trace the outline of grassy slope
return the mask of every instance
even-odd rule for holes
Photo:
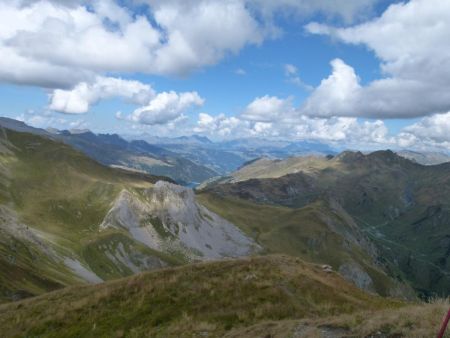
[[[64,285],[73,282],[69,274],[66,275],[59,273],[57,266],[42,256],[42,252],[31,246],[25,244],[20,241],[9,238],[6,241],[4,236],[1,236],[0,247],[0,303],[16,299],[44,293],[48,291],[60,288]]]
[[[329,161],[325,156],[303,156],[301,157],[292,157],[282,160],[277,160],[266,158],[264,158],[252,161],[231,174],[230,180],[233,182],[245,181],[250,179],[273,178],[278,178],[283,176],[301,171],[310,174],[316,173],[326,168],[339,168],[341,163],[334,161]]]
[[[382,295],[394,294],[398,286],[374,263],[374,259],[365,250],[351,242],[345,240],[345,237],[333,231],[327,223],[332,223],[334,228],[340,228],[342,234],[346,233],[358,236],[357,230],[351,228],[344,218],[345,216],[333,210],[324,202],[318,202],[299,209],[293,209],[277,206],[263,206],[239,199],[227,198],[207,193],[198,194],[199,201],[209,209],[234,223],[241,228],[244,232],[253,237],[270,253],[282,253],[287,254],[318,263],[330,264],[336,269],[345,262],[356,261],[367,271],[374,283],[375,291]],[[406,288],[403,295],[408,294]]]
[[[374,311],[400,308],[402,303],[367,294],[346,282],[335,273],[324,273],[320,267],[286,256],[266,256],[192,265],[147,273],[95,286],[73,287],[51,293],[32,299],[0,306],[0,325],[4,336],[77,337],[104,337],[121,336],[144,337],[190,336],[204,332],[215,336],[267,321],[306,319],[317,320],[343,314],[353,314],[363,311]]]
[[[123,188],[131,189],[151,186],[156,181],[162,178],[102,166],[69,146],[35,135],[10,131],[2,131],[3,143],[8,145],[9,151],[0,152],[1,174],[4,187],[0,203],[12,209],[17,213],[20,222],[40,232],[45,239],[53,244],[53,249],[64,255],[70,254],[94,267],[94,271],[105,278],[110,278],[131,274],[126,270],[118,271],[97,263],[105,259],[104,253],[98,250],[91,250],[95,243],[104,239],[104,234],[98,233],[98,227],[114,199]],[[1,271],[0,278],[0,302],[3,298],[10,299],[16,295],[40,294],[45,291],[79,282],[64,265],[54,263],[47,258],[37,248],[0,233],[0,250],[3,254],[0,260]],[[131,240],[119,231],[110,231],[110,236],[120,236],[125,245]],[[133,242],[135,249],[145,254],[150,254],[148,250]]]

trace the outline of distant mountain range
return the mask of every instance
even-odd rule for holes
[[[221,175],[227,174],[235,170],[241,166],[247,161],[264,156],[276,158],[284,158],[297,155],[320,154],[336,154],[335,150],[327,145],[321,143],[304,141],[298,142],[291,142],[275,140],[269,140],[254,138],[244,138],[227,141],[214,142],[205,137],[196,135],[173,138],[161,138],[144,134],[139,136],[127,136],[126,139],[143,139],[150,143],[179,154],[195,162],[206,166],[212,169]]]
[[[20,121],[4,118],[0,118],[0,126],[17,131],[26,132],[47,137],[51,139],[61,141],[72,146],[81,151],[90,157],[105,165],[132,169],[156,175],[160,175],[169,177],[181,184],[185,185],[195,182],[199,182],[218,175],[215,171],[200,164],[194,162],[169,150],[153,145],[141,140],[133,141],[127,141],[116,134],[95,134],[87,130],[61,131],[53,129],[46,130],[30,127]]]
[[[291,142],[280,140],[270,140],[254,138],[244,138],[227,141],[214,142],[206,137],[198,135],[184,136],[172,138],[164,137],[158,137],[146,134],[138,136],[120,136],[116,134],[95,134],[88,130],[59,130],[52,128],[45,129],[34,128],[16,120],[0,117],[0,125],[13,130],[27,132],[60,140],[83,152],[90,157],[106,165],[127,168],[169,177],[182,185],[195,186],[209,179],[229,174],[235,171],[246,163],[261,158],[284,159],[288,157],[316,155],[336,155],[339,151],[321,142],[302,141]],[[420,164],[437,164],[450,161],[450,156],[443,153],[431,152],[418,152],[405,150],[397,153]]]
[[[336,153],[326,145],[316,143],[300,142],[294,143],[253,139],[244,139],[222,142],[213,142],[205,137],[195,135],[175,138],[160,138],[142,134],[142,139],[136,139],[129,137],[124,138],[116,134],[95,134],[88,130],[58,130],[51,128],[45,130],[28,126],[22,122],[7,118],[0,118],[0,126],[17,131],[32,133],[61,141],[74,147],[94,159],[105,165],[134,169],[156,175],[161,175],[169,177],[182,185],[196,185],[210,178],[226,174],[235,170],[247,161],[261,156],[282,157],[287,157],[295,154],[299,155],[312,153],[319,154]]]

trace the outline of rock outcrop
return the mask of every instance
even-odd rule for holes
[[[157,251],[181,253],[190,260],[204,260],[231,257],[245,256],[259,250],[259,246],[251,239],[246,236],[234,225],[210,211],[196,201],[194,193],[191,189],[169,183],[170,182],[159,181],[151,188],[138,191],[122,190],[100,227],[104,229],[113,227],[125,229],[136,240]]]

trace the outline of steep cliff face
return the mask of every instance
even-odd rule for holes
[[[127,190],[122,190],[100,227],[106,229],[111,227],[124,229],[136,240],[154,250],[181,254],[189,260],[198,259],[208,259],[244,256],[255,252],[259,249],[253,240],[247,237],[234,225],[197,203],[193,190],[166,182],[159,181],[152,188],[131,192]]]

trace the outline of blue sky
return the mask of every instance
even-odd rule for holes
[[[37,127],[88,128],[97,132],[113,132],[138,135],[144,132],[164,136],[199,133],[215,139],[246,137],[309,139],[337,145],[364,148],[407,148],[447,150],[450,143],[446,127],[450,130],[450,99],[446,93],[450,86],[450,74],[439,69],[450,60],[450,52],[445,51],[445,38],[450,31],[448,19],[450,8],[445,0],[412,0],[408,2],[367,0],[318,1],[314,4],[303,0],[270,1],[266,0],[137,1],[138,7],[127,1],[99,0],[86,5],[84,1],[55,2],[50,0],[29,1],[14,0],[0,5],[0,57],[8,61],[0,65],[0,115],[20,119]],[[17,18],[33,15],[30,25]],[[437,49],[442,55],[434,60],[429,56]],[[438,85],[431,78],[435,73],[442,79]],[[445,27],[428,26],[439,21]],[[430,76],[422,74],[419,67],[426,69]],[[65,33],[54,33],[63,27]],[[392,30],[392,22],[399,26]],[[418,92],[427,99],[419,99]],[[427,35],[431,28],[435,33]]]

